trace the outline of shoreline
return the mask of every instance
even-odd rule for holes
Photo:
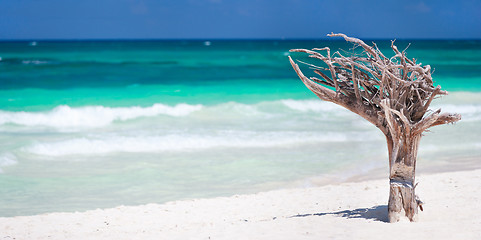
[[[394,224],[387,224],[387,202],[389,190],[388,181],[383,179],[344,183],[314,187],[282,189],[246,195],[238,195],[208,199],[198,199],[170,202],[163,204],[149,204],[137,206],[120,206],[115,208],[90,210],[84,212],[62,213],[49,213],[40,215],[0,218],[0,238],[5,239],[166,239],[312,239],[326,238],[349,239],[385,239],[385,235],[397,239],[479,239],[481,235],[481,169],[465,171],[456,171],[421,175],[417,177],[419,185],[415,191],[425,203],[423,212],[419,212],[419,219],[417,223],[402,222]]]
[[[346,183],[379,180],[384,180],[388,181],[389,178],[388,173],[388,167],[386,163],[386,166],[373,168],[357,174],[349,175],[346,177],[340,177],[341,174],[335,173],[323,176],[312,177],[296,180],[292,182],[282,189],[289,188],[320,187],[328,185],[337,185]],[[443,158],[436,162],[431,161],[427,162],[418,159],[416,171],[416,178],[421,175],[428,175],[455,172],[467,171],[481,169],[481,157],[459,157],[454,161],[450,161],[447,159]]]

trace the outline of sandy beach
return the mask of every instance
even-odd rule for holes
[[[139,206],[121,206],[110,209],[100,209],[83,212],[67,213],[52,213],[33,216],[23,216],[7,218],[0,218],[0,239],[387,239],[481,239],[481,169],[467,171],[451,172],[421,175],[417,178],[418,184],[417,193],[425,203],[423,212],[421,212],[417,223],[403,222],[392,224],[387,223],[388,180],[384,179],[346,183],[316,187],[278,190],[249,195],[170,202],[165,204],[150,204]]]

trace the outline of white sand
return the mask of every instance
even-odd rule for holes
[[[0,239],[230,239],[398,239],[481,239],[481,170],[454,172],[418,176],[417,193],[425,203],[424,212],[420,212],[419,221],[415,223],[405,222],[393,224],[386,223],[387,215],[388,179],[300,189],[289,189],[225,198],[205,199],[173,202],[161,205],[153,204],[131,207],[121,207],[77,213],[53,213],[34,216],[6,218],[0,218]]]

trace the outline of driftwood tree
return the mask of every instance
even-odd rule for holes
[[[459,114],[440,113],[441,109],[434,111],[429,110],[429,106],[434,98],[439,95],[447,95],[446,91],[441,90],[440,86],[434,87],[429,65],[422,66],[413,60],[407,58],[405,51],[400,52],[392,40],[391,47],[395,55],[389,58],[384,55],[374,43],[371,47],[359,39],[349,37],[343,34],[329,34],[330,37],[342,37],[356,46],[360,46],[362,52],[348,56],[344,56],[338,51],[332,54],[328,47],[309,50],[303,49],[292,49],[291,52],[303,52],[323,63],[323,67],[305,63],[313,70],[317,77],[306,77],[296,63],[289,57],[290,63],[304,84],[321,99],[337,104],[359,115],[373,124],[382,131],[386,138],[389,155],[390,194],[388,204],[388,214],[390,222],[396,222],[405,215],[410,221],[416,221],[419,206],[422,211],[422,203],[415,194],[415,171],[418,148],[423,132],[429,128],[438,125],[457,122],[462,118]]]

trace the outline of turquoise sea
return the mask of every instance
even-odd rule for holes
[[[290,187],[301,187],[342,181],[364,175],[380,169],[387,174],[387,149],[384,137],[376,128],[357,116],[333,104],[318,100],[299,80],[288,62],[289,49],[330,46],[334,50],[341,48],[349,51],[350,45],[342,41],[314,40],[214,40],[208,41],[172,40],[168,41],[40,41],[0,42],[0,216],[29,215],[57,211],[82,211],[90,209],[163,202],[185,199],[234,195]],[[481,41],[402,40],[395,43],[403,50],[409,43],[408,56],[434,68],[434,80],[451,94],[435,101],[432,108],[462,114],[463,118],[458,124],[432,128],[422,140],[418,160],[418,173],[436,169],[470,168],[481,154]],[[375,41],[387,55],[392,55],[389,49],[390,41]]]

